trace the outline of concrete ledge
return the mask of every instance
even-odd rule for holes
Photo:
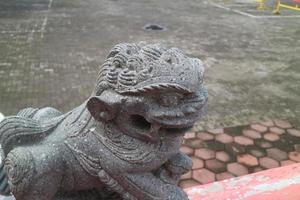
[[[276,168],[248,175],[230,179],[205,185],[193,187],[185,189],[189,196],[191,200],[276,200],[299,200],[300,196],[300,163],[284,167]]]

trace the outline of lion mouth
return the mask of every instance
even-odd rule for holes
[[[183,136],[186,131],[192,127],[188,124],[183,124],[179,127],[175,127],[160,123],[156,122],[151,122],[147,120],[147,119],[140,115],[131,115],[129,119],[129,123],[128,123],[124,126],[127,126],[127,130],[131,130],[128,132],[133,133],[132,137],[133,136],[137,138],[155,143],[165,138],[166,137],[174,137]],[[171,124],[175,124],[172,121]]]
[[[158,109],[154,109],[142,114],[135,114],[125,115],[125,118],[121,119],[126,123],[122,123],[124,130],[124,132],[136,138],[153,143],[157,143],[165,138],[176,138],[184,135],[187,130],[192,127],[194,123],[198,120],[205,114],[207,105],[207,98],[193,98],[188,102],[182,105],[171,107],[161,107]]]

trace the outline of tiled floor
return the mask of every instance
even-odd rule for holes
[[[180,150],[192,158],[193,162],[193,166],[191,171],[183,176],[179,184],[184,188],[196,185],[209,183],[229,178],[248,174],[263,170],[291,164],[296,162],[300,162],[300,130],[293,127],[289,122],[281,120],[276,120],[252,124],[247,126],[231,127],[222,129],[210,130],[203,132],[188,132],[185,136],[185,140]]]

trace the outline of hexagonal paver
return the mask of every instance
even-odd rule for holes
[[[279,139],[285,143],[290,144],[300,144],[300,137],[297,137],[290,134],[282,134],[284,135],[280,135],[280,136],[281,139]]]
[[[205,163],[205,167],[211,171],[217,173],[225,172],[226,170],[226,165],[222,162],[218,161],[220,160],[213,159],[211,160],[206,160]]]
[[[217,181],[221,181],[227,179],[229,179],[235,177],[234,175],[228,172],[224,172],[222,173],[216,174],[216,177]]]
[[[280,137],[276,134],[271,132],[267,132],[269,133],[264,134],[264,139],[271,142],[274,142],[280,139]]]
[[[243,135],[249,138],[256,139],[262,138],[262,137],[261,133],[258,132],[254,130],[248,129],[244,130],[243,131]]]
[[[223,133],[222,134],[218,134],[216,137],[216,140],[220,142],[226,144],[234,142],[233,141],[233,137],[227,134]]]
[[[270,132],[275,133],[279,135],[281,135],[285,133],[285,130],[277,127],[270,127]]]
[[[296,162],[300,162],[300,153],[295,151],[294,152],[290,152],[289,155],[289,159]]]
[[[192,139],[196,137],[196,133],[194,132],[187,132],[186,134],[185,132],[184,139]]]
[[[279,140],[275,142],[273,142],[274,146],[275,147],[283,151],[287,152],[294,151],[294,145],[296,141],[297,143],[297,137],[296,137],[286,134],[280,136],[280,140]]]
[[[209,133],[211,133],[215,135],[219,134],[224,133],[224,129],[222,128],[218,129],[216,129],[208,130]]]
[[[247,152],[246,151],[246,147],[238,144],[236,143],[232,143],[230,144],[226,144],[225,147],[225,151],[229,153],[230,155],[235,156],[239,154]]]
[[[300,137],[300,130],[294,129],[288,129],[287,132],[291,135],[296,137]]]
[[[243,136],[236,136],[235,135],[234,140],[237,144],[239,144],[243,146],[253,145],[254,143],[255,142],[251,139],[247,137]]]
[[[195,152],[194,151],[192,148],[185,146],[181,146],[180,149],[180,151],[186,154],[187,155],[191,155]]]
[[[182,175],[180,179],[182,180],[187,179],[191,179],[192,177],[192,171],[189,171],[189,172],[183,175]]]
[[[199,170],[194,170],[192,174],[193,174],[193,179],[194,179],[199,182],[203,184],[205,184],[213,182],[216,180],[215,174],[212,172],[206,169],[197,169]]]
[[[227,152],[223,151],[219,151],[217,152],[216,153],[216,159],[225,163],[232,161],[231,160],[231,158]]]
[[[191,157],[193,163],[192,167],[193,171],[195,169],[199,169],[204,167],[204,161],[201,159],[194,156]]]
[[[300,144],[295,144],[294,147],[295,151],[300,152]]]
[[[269,148],[273,147],[272,143],[270,143],[270,142],[263,139],[257,139],[259,140],[255,140],[255,145],[256,145],[261,148],[266,149],[264,148]]]
[[[292,126],[288,121],[282,120],[274,120],[275,125],[279,127],[280,128],[287,129],[288,128],[292,128]]]
[[[224,128],[224,133],[225,133],[231,136],[237,136],[241,135],[242,131],[249,127],[250,126],[237,126],[235,127],[228,127]]]
[[[237,158],[238,163],[242,164],[249,167],[253,167],[258,166],[258,159],[255,157],[249,154],[241,154],[243,155],[238,155]]]
[[[279,162],[269,157],[262,157],[264,158],[259,158],[259,162],[260,166],[266,169],[269,169],[279,167]]]
[[[182,188],[187,188],[199,185],[201,184],[199,183],[198,182],[194,180],[189,179],[187,180],[182,180],[179,182],[179,186]]]
[[[262,133],[267,131],[269,129],[267,127],[260,124],[252,124],[251,123],[250,128],[258,132]]]
[[[238,163],[231,163],[227,165],[227,169],[228,171],[229,172],[236,176],[240,176],[245,175],[249,173],[248,169],[244,166]]]
[[[224,144],[218,141],[214,140],[210,141],[206,141],[204,145],[205,147],[214,151],[220,151],[224,150],[225,146]]]
[[[184,141],[184,143],[185,145],[194,149],[203,148],[204,146],[204,144],[202,140],[196,138],[194,139],[189,139]]]
[[[202,140],[205,141],[213,140],[214,138],[215,137],[211,134],[204,132],[199,132],[201,133],[197,133],[197,137]]]
[[[249,148],[248,147],[247,152],[257,158],[263,157],[267,155],[266,154],[265,150],[256,146],[253,146]]]
[[[195,155],[199,158],[203,159],[204,160],[212,159],[215,158],[215,152],[211,150],[204,148],[200,148],[202,149],[198,149],[195,151]]]
[[[267,152],[268,157],[272,158],[278,161],[282,161],[288,159],[288,154],[285,152],[277,148],[271,148],[266,150]]]
[[[270,121],[261,122],[259,123],[265,126],[270,127],[275,125],[273,121],[269,120]]]
[[[253,168],[252,172],[253,170],[253,173],[259,172],[264,170],[264,169],[260,167],[257,167]]]
[[[280,164],[281,166],[285,166],[293,164],[297,163],[296,162],[291,160],[284,160],[286,161],[281,161]]]

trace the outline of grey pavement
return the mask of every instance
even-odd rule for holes
[[[165,0],[161,1],[149,0],[87,0],[83,1],[75,0],[10,0],[0,2],[0,111],[5,115],[15,114],[18,110],[27,106],[41,107],[51,105],[63,111],[67,111],[78,105],[88,97],[94,84],[98,69],[110,48],[117,43],[122,42],[148,41],[153,42],[163,41],[169,45],[180,47],[190,55],[202,59],[206,66],[206,81],[210,94],[208,114],[205,120],[199,123],[199,128],[205,126],[210,128],[215,127],[239,125],[271,118],[287,119],[299,127],[300,122],[300,41],[300,23],[299,18],[255,18],[242,15],[212,5],[211,1],[190,0]],[[165,31],[143,30],[144,25],[154,23],[166,27]]]

